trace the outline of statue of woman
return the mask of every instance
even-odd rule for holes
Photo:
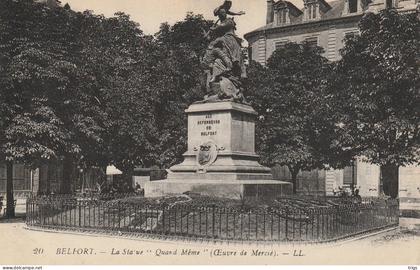
[[[213,39],[209,45],[203,62],[209,67],[210,71],[208,82],[209,88],[215,88],[210,86],[217,84],[217,90],[212,92],[219,92],[215,95],[220,99],[226,98],[243,99],[242,95],[240,92],[241,82],[241,78],[245,76],[245,72],[242,54],[241,45],[242,40],[236,36],[235,32],[236,28],[236,24],[232,18],[228,18],[227,15],[242,15],[246,13],[242,12],[237,13],[229,11],[233,2],[230,1],[225,1],[223,4],[214,10],[214,15],[220,17],[218,21],[211,29],[211,35]]]

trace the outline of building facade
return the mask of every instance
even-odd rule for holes
[[[394,8],[400,12],[417,12],[419,5],[418,0],[340,0],[328,2],[324,0],[302,0],[304,8],[300,9],[288,1],[281,1],[267,0],[266,25],[244,35],[249,45],[249,59],[254,60],[264,66],[274,51],[288,42],[294,42],[298,43],[305,42],[322,47],[324,51],[324,56],[330,61],[336,61],[340,59],[340,51],[344,46],[345,36],[358,34],[358,24],[364,13],[369,12],[377,12],[386,8]],[[348,188],[352,185],[360,190],[360,196],[377,196],[381,194],[380,167],[362,162],[358,160],[353,165],[342,170],[317,170],[299,173],[297,187],[298,192],[302,194],[333,195],[341,188]],[[415,167],[400,168],[400,197],[403,202],[407,198],[416,198],[420,201],[420,167]],[[273,172],[275,179],[285,180],[292,179],[287,167],[274,167]]]
[[[13,184],[15,193],[25,193],[32,192],[36,189],[37,190],[38,181],[34,184],[34,172],[27,167],[21,164],[15,164],[13,167]],[[0,193],[6,193],[6,182],[7,172],[5,164],[0,164]]]
[[[349,35],[353,35],[358,33],[358,23],[365,12],[376,12],[389,6],[394,7],[401,12],[415,12],[418,6],[418,0],[374,0],[370,2],[367,0],[340,0],[328,2],[321,0],[303,0],[304,8],[299,10],[292,2],[282,1],[267,0],[267,12],[266,25],[251,32],[246,34],[245,37],[249,44],[249,58],[265,66],[267,60],[276,49],[287,42],[309,42],[324,48],[324,56],[331,61],[336,61],[340,59],[340,50],[344,45],[344,38]]]
[[[32,169],[24,164],[18,163],[13,163],[13,188],[14,192],[17,196],[24,195],[31,193],[35,194],[40,193],[59,193],[62,185],[63,185],[63,166],[60,164],[51,162],[51,163],[43,165],[36,169]],[[0,163],[0,194],[6,193],[7,171],[6,165],[4,163]]]
[[[66,179],[64,175],[65,171],[61,162],[51,161],[40,166],[36,169],[32,169],[24,164],[16,163],[13,164],[13,188],[15,196],[24,196],[30,194],[55,194],[71,192],[82,192],[97,191],[97,183],[102,183],[106,176],[104,172],[98,168],[92,168],[84,170],[80,170],[74,166],[73,170],[71,174],[70,183],[65,183]],[[0,163],[0,195],[6,193],[7,171],[5,164]]]

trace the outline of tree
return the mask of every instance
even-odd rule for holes
[[[276,50],[268,61],[266,69],[253,62],[250,67],[247,84],[246,95],[257,112],[259,116],[257,123],[257,146],[264,165],[271,166],[276,164],[288,166],[291,174],[294,194],[297,190],[297,176],[300,170],[309,170],[319,168],[324,168],[325,164],[337,165],[341,162],[346,163],[343,157],[337,159],[339,151],[335,146],[329,134],[334,127],[329,115],[325,113],[327,107],[324,90],[330,71],[330,66],[327,59],[321,56],[322,49],[318,47],[313,47],[308,44],[287,43],[284,47]]]
[[[351,148],[368,162],[381,166],[381,172],[383,184],[383,190],[385,194],[394,197],[398,197],[398,167],[413,164],[420,164],[420,128],[419,124],[420,100],[419,84],[420,80],[419,65],[419,33],[420,25],[416,14],[407,14],[401,15],[391,8],[377,14],[367,13],[359,23],[360,35],[346,39],[344,48],[342,52],[342,60],[337,63],[334,72],[334,80],[331,84],[331,94],[335,100],[336,107],[340,115],[337,123],[340,140],[342,147]]]
[[[103,114],[97,105],[96,98],[92,91],[93,87],[86,87],[82,83],[89,81],[90,75],[80,68],[77,61],[83,51],[78,42],[79,24],[80,16],[67,8],[48,8],[44,4],[36,3],[30,0],[18,1],[1,1],[0,25],[3,30],[0,35],[0,45],[2,49],[2,71],[0,79],[0,108],[2,112],[2,139],[0,149],[4,161],[23,162],[34,167],[53,159],[69,161],[64,163],[69,166],[73,165],[72,160],[81,160],[82,152],[87,153],[96,144],[100,143],[103,129]],[[64,185],[62,192],[69,192],[69,185]]]
[[[0,54],[0,123],[1,127],[0,152],[2,160],[23,162],[34,167],[52,161],[64,164],[65,180],[61,192],[66,193],[70,192],[72,173],[76,165],[82,168],[97,166],[104,168],[110,164],[114,164],[129,176],[136,165],[168,167],[179,161],[186,145],[186,118],[183,110],[190,104],[203,97],[200,58],[207,45],[203,30],[207,30],[212,23],[197,15],[188,14],[185,20],[171,26],[164,24],[156,37],[144,35],[138,24],[130,20],[129,16],[123,13],[107,18],[87,12],[73,12],[69,5],[48,7],[32,0],[13,1],[5,0],[0,3],[0,46],[2,50]]]
[[[159,52],[161,53],[157,73],[160,84],[156,85],[154,98],[153,102],[154,106],[154,116],[160,133],[160,139],[157,144],[158,150],[154,159],[157,166],[162,167],[169,167],[181,161],[183,152],[186,150],[187,142],[187,119],[184,111],[189,105],[195,101],[202,100],[205,93],[205,74],[200,61],[204,54],[208,44],[208,40],[204,36],[205,32],[209,29],[213,22],[204,19],[202,15],[195,15],[189,12],[184,20],[177,22],[171,26],[165,23],[161,25],[160,31],[155,35],[156,41],[159,47]]]
[[[95,150],[92,154],[103,153],[104,159],[120,168],[129,178],[135,166],[149,167],[155,165],[162,167],[169,167],[180,160],[186,145],[186,118],[184,112],[188,105],[202,97],[201,80],[200,56],[206,47],[203,30],[211,24],[199,16],[188,14],[185,20],[172,25],[164,24],[154,38],[143,34],[136,23],[132,22],[128,16],[118,12],[114,17],[106,18],[85,12],[80,23],[82,31],[79,38],[83,49],[79,65],[93,77],[85,87],[96,88],[98,92],[96,96],[105,111],[107,123],[103,144],[98,145],[102,149]]]
[[[53,81],[57,81],[57,73],[53,68],[52,54],[44,51],[38,36],[45,28],[42,20],[35,20],[38,16],[43,18],[45,8],[41,5],[36,5],[31,1],[1,1],[0,6],[0,24],[1,32],[0,39],[1,55],[0,95],[1,125],[0,156],[2,161],[6,161],[7,167],[7,217],[14,217],[13,194],[13,162],[26,159],[31,162],[49,157],[58,145],[62,145],[65,134],[59,131],[60,122],[47,103],[43,95]],[[31,80],[35,76],[40,80]],[[42,143],[49,140],[49,144]]]
[[[200,57],[207,46],[203,31],[209,28],[211,22],[205,21],[201,16],[190,14],[182,21],[176,23],[172,26],[163,23],[160,30],[154,37],[144,35],[137,23],[132,22],[126,14],[118,13],[113,17],[107,18],[84,11],[80,26],[82,30],[79,37],[83,51],[80,58],[80,64],[87,73],[92,74],[92,79],[83,87],[97,89],[97,98],[106,114],[107,124],[103,143],[98,145],[101,148],[92,152],[93,156],[103,153],[103,159],[117,166],[130,179],[135,166],[152,167],[150,166],[168,167],[179,161],[186,147],[186,119],[184,111],[188,105],[202,97]],[[84,151],[84,156],[90,152]]]
[[[107,165],[114,164],[126,173],[131,173],[133,167],[129,164],[136,163],[147,155],[146,146],[150,141],[146,136],[152,124],[147,121],[149,108],[147,101],[150,95],[147,90],[147,86],[143,84],[151,62],[149,56],[152,52],[150,38],[144,35],[135,22],[131,21],[128,15],[121,13],[109,18],[92,14],[91,12],[86,11],[80,15],[79,25],[80,29],[78,37],[82,50],[77,63],[85,73],[89,74],[88,79],[80,86],[86,89],[91,89],[89,96],[93,97],[92,103],[102,115],[96,115],[103,128],[98,143],[85,141],[86,150],[81,159],[82,167],[99,166],[104,172]]]

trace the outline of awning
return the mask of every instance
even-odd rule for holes
[[[111,166],[107,166],[106,171],[106,175],[120,175],[123,173],[114,166],[112,164]]]

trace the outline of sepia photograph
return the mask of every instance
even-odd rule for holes
[[[296,268],[326,267],[419,270],[420,264],[420,0],[57,0],[0,0],[0,265],[2,270],[83,269],[126,269],[156,265],[174,269],[178,266],[276,266]]]

